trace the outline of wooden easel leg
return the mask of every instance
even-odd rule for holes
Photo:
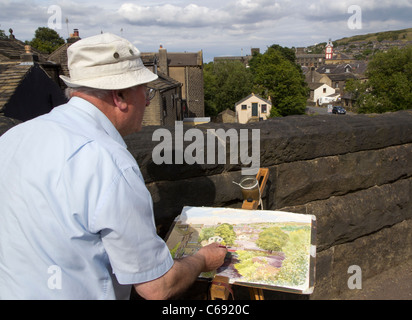
[[[232,299],[234,299],[233,292],[230,284],[229,283],[229,278],[227,277],[219,276],[215,276],[210,289],[210,296],[211,300],[228,300],[230,294],[232,295]]]
[[[250,287],[249,290],[251,300],[264,300],[264,297],[263,290],[259,288],[254,288]]]
[[[221,299],[226,301],[231,293],[234,300],[232,288],[227,277],[219,276],[215,276],[210,289],[210,296],[211,300]],[[256,178],[259,183],[260,194],[262,194],[267,182],[269,174],[269,169],[265,168],[260,168],[257,174]],[[250,287],[249,290],[251,300],[264,300],[264,296],[262,288],[256,288]],[[259,201],[248,202],[247,200],[244,201],[241,209],[254,210],[259,206]]]

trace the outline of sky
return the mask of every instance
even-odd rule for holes
[[[277,44],[287,47],[303,47],[355,35],[408,28],[412,27],[412,0],[293,0],[166,0],[162,1],[102,0],[81,1],[77,0],[0,0],[0,29],[8,33],[9,28],[13,29],[16,38],[23,41],[33,39],[35,30],[39,27],[49,27],[56,30],[66,40],[76,27],[83,38],[105,32],[113,33],[128,39],[142,52],[156,52],[161,45],[170,52],[196,52],[202,50],[205,63],[212,61],[214,57],[227,56],[242,56],[251,54],[251,48],[259,48],[263,54],[270,45]]]

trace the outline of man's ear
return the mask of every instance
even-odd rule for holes
[[[124,98],[124,91],[122,90],[113,90],[112,93],[112,98],[115,105],[122,111],[128,110],[127,109],[127,104]]]

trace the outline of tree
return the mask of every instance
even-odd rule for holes
[[[259,237],[257,241],[256,240],[256,245],[265,250],[272,251],[281,251],[282,247],[284,247],[287,243],[289,239],[289,236],[278,227],[269,227],[262,231],[259,235]]]
[[[7,39],[8,38],[4,31],[5,30],[1,30],[0,28],[0,39]]]
[[[408,109],[412,107],[412,45],[402,49],[396,48],[392,48],[386,53],[377,53],[370,62],[367,69],[367,75],[368,81],[362,83],[359,81],[349,81],[346,85],[345,91],[352,93],[356,100],[355,107],[359,113],[381,113],[391,111],[395,111]]]
[[[29,43],[33,48],[41,52],[47,53],[51,53],[65,43],[64,39],[54,30],[46,27],[39,27],[35,32],[35,36]]]
[[[276,46],[271,47],[263,54],[254,56],[250,64],[251,69],[254,76],[254,91],[265,97],[269,95],[272,101],[272,105],[271,116],[283,116],[299,114],[303,114],[305,110],[307,97],[308,93],[308,89],[301,70],[294,61],[293,55],[290,50],[282,49],[278,49],[282,47]]]
[[[214,63],[209,63],[204,66],[204,82],[205,104],[205,113],[209,116],[215,116],[219,113],[227,109],[234,110],[235,103],[251,93],[253,85],[252,79],[253,79],[249,69],[240,61],[225,61],[227,60]]]
[[[233,245],[236,238],[236,234],[234,231],[233,226],[227,223],[224,223],[220,225],[215,229],[215,234],[221,237],[223,240],[222,244],[225,245]]]

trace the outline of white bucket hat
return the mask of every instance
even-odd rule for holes
[[[156,80],[158,76],[145,67],[140,57],[140,51],[128,41],[120,37],[109,33],[103,34],[83,39],[78,41],[69,47],[67,51],[68,57],[68,65],[70,73],[70,78],[65,76],[60,76],[67,86],[73,88],[82,86],[99,89],[110,90],[119,90],[128,88],[147,83]]]

